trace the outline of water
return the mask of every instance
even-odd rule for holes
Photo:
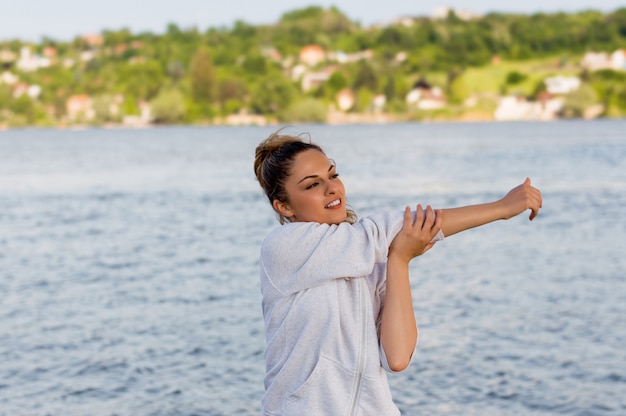
[[[0,134],[0,415],[258,415],[261,409],[264,340],[258,279],[258,250],[263,237],[278,223],[254,179],[252,165],[254,148],[274,127],[222,128],[178,128],[85,131],[17,130]],[[405,415],[626,415],[626,257],[624,253],[626,226],[626,121],[590,122],[455,124],[404,124],[380,126],[298,126],[289,132],[307,131],[336,160],[352,206],[361,215],[421,202],[439,207],[464,205],[496,199],[529,176],[544,194],[544,209],[533,223],[525,215],[451,237],[411,264],[412,288],[421,338],[410,369],[390,378],[394,398]]]

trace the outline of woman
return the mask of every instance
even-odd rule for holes
[[[328,158],[320,147],[297,137],[276,132],[257,147],[254,165],[255,173],[282,225],[268,235],[261,248],[260,268],[266,336],[266,362],[265,393],[262,403],[264,415],[400,415],[392,399],[385,372],[402,371],[408,366],[417,341],[417,330],[413,310],[409,279],[409,261],[425,252],[444,237],[500,219],[507,219],[530,208],[532,221],[541,206],[541,193],[526,181],[496,202],[452,209],[434,210],[429,206],[424,210],[419,204],[414,213],[408,210],[378,214],[357,221],[355,213],[346,205],[345,190],[333,161]]]

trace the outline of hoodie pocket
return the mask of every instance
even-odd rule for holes
[[[354,388],[356,375],[344,369],[332,361],[322,356],[309,376],[287,399],[284,404],[284,416],[317,415],[336,415],[347,414],[352,390]]]

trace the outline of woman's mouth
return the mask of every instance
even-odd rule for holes
[[[335,208],[341,205],[341,199],[337,199],[333,201],[325,206],[325,208]]]

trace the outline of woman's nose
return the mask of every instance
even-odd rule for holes
[[[337,192],[338,186],[339,185],[332,181],[329,181],[328,184],[327,189],[327,193],[329,194],[333,194]]]

